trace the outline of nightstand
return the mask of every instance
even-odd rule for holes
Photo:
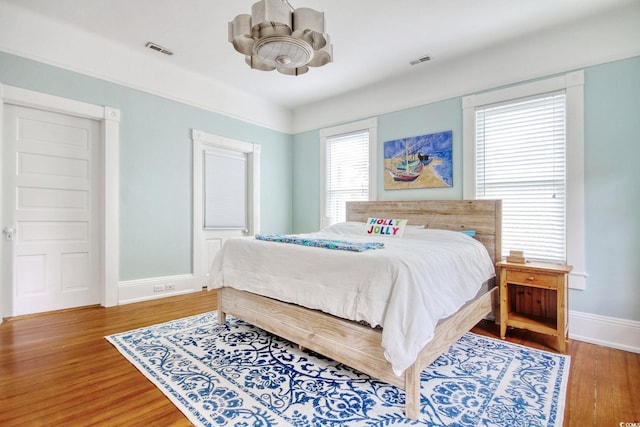
[[[500,269],[500,335],[504,340],[508,326],[520,328],[557,337],[557,350],[562,353],[567,353],[568,339],[568,297],[567,274],[572,270],[572,266],[537,262],[513,263],[503,261],[496,264]],[[555,300],[555,306],[546,308],[550,310],[536,310],[530,308],[534,304],[540,304]],[[528,293],[532,295],[529,299],[534,301],[525,304],[518,301],[519,296]],[[523,309],[529,306],[529,310]]]

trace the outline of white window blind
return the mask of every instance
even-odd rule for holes
[[[247,229],[247,157],[242,154],[206,151],[204,157],[204,190],[205,195],[204,208],[204,229]]]
[[[346,213],[345,208],[345,201],[365,201],[369,199],[369,130],[361,131],[327,137],[326,144],[326,201],[325,216],[329,218],[331,223],[344,221]]]
[[[523,250],[527,259],[551,262],[564,263],[566,259],[566,140],[565,93],[563,91],[476,108],[476,196],[480,199],[503,199],[502,252],[507,255],[510,250]]]

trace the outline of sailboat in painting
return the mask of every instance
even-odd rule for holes
[[[410,182],[416,180],[420,175],[424,169],[424,165],[419,161],[418,164],[414,167],[409,170],[401,170],[403,169],[398,170],[386,169],[391,175],[395,181]]]
[[[386,168],[387,171],[395,181],[406,182],[411,182],[417,179],[422,172],[426,163],[423,160],[422,155],[417,159],[415,159],[415,153],[410,155],[409,150],[408,142],[405,140],[405,150],[404,159],[400,162],[393,163],[394,168]],[[430,156],[426,156],[428,160]]]
[[[394,167],[398,170],[407,171],[405,170],[410,170],[417,167],[420,162],[420,160],[412,160],[410,161],[405,161],[394,163]]]

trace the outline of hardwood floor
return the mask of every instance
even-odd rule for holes
[[[105,340],[104,336],[212,310],[216,308],[216,292],[204,292],[108,308],[92,307],[9,320],[0,325],[0,426],[189,426],[189,422],[164,395]],[[570,344],[571,369],[565,414],[565,426],[618,426],[622,423],[640,423],[640,355],[574,341]],[[509,341],[549,350],[553,340],[541,335],[513,329],[508,332]],[[499,332],[495,324],[482,321],[472,331],[497,338]]]

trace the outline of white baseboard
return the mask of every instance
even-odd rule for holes
[[[577,340],[618,349],[636,353],[640,353],[640,322],[636,321],[616,318],[575,311],[569,311],[569,334],[571,339]]]
[[[126,304],[188,293],[193,292],[200,289],[194,289],[194,277],[192,274],[180,275],[125,281],[119,282],[118,291],[118,304]]]

